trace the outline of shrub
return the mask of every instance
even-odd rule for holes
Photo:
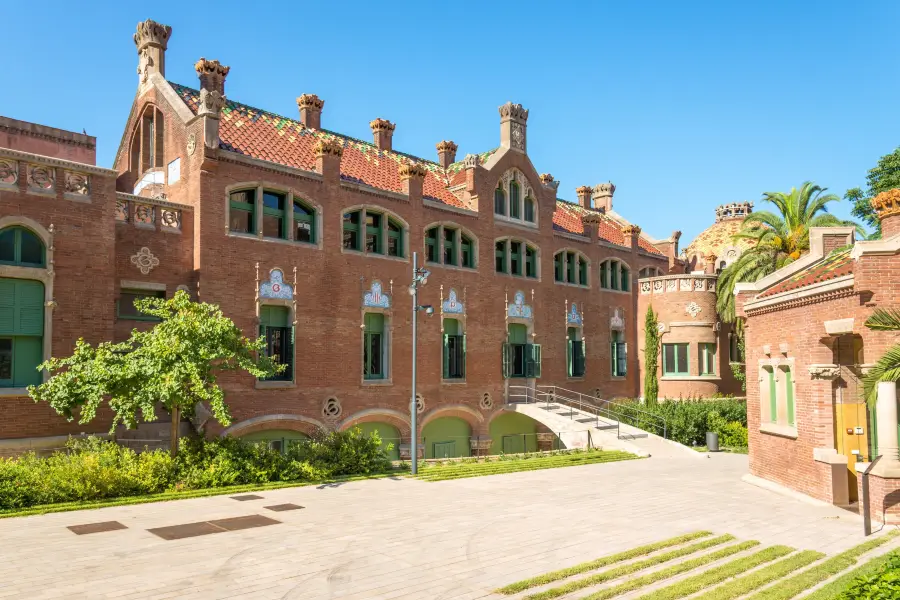
[[[864,575],[857,577],[841,595],[838,600],[892,600],[900,597],[900,553],[894,552],[886,563],[875,573],[871,575]]]
[[[327,471],[331,476],[348,475],[365,475],[386,472],[392,468],[379,435],[375,431],[369,436],[364,435],[358,427],[344,431],[319,431],[309,443],[294,444],[285,455],[300,462],[307,462],[314,467]]]
[[[715,413],[714,424],[724,427],[729,423],[735,422],[746,428],[746,406],[744,402],[731,398],[703,400],[688,398],[690,399],[670,400],[656,404],[641,404],[636,401],[613,403],[608,406],[614,417],[625,423],[662,435],[663,431],[657,420],[644,415],[654,415],[665,419],[668,438],[686,445],[705,445],[705,433],[711,430],[709,420],[711,413]]]
[[[730,448],[744,448],[748,447],[748,429],[738,422],[732,422],[726,424],[723,429],[719,434],[721,439],[721,445]]]

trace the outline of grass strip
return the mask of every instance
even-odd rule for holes
[[[563,455],[549,455],[533,454],[517,456],[510,458],[500,458],[493,460],[475,461],[469,462],[455,461],[449,464],[431,464],[423,467],[424,473],[431,473],[470,469],[476,469],[491,466],[501,466],[513,464],[533,464],[541,462],[561,462],[585,460],[590,460],[613,457],[618,458],[635,456],[630,453],[622,451],[597,451],[582,452]]]
[[[786,600],[794,597],[853,565],[861,555],[885,543],[894,538],[897,532],[893,531],[857,546],[835,556],[791,578],[787,579],[752,596],[749,600]]]
[[[774,546],[762,550],[748,557],[737,559],[694,576],[685,579],[674,584],[649,593],[640,597],[640,600],[677,600],[696,593],[764,564],[785,556],[793,552],[794,548],[783,546]]]
[[[709,591],[696,597],[691,600],[731,600],[741,597],[767,584],[778,580],[793,572],[814,562],[824,557],[824,553],[809,551],[803,551],[776,563],[732,581]]]
[[[872,559],[831,582],[805,598],[803,600],[835,600],[840,597],[843,593],[857,577],[871,576],[878,571],[881,567],[889,562],[897,553],[896,551],[885,554]]]
[[[654,566],[732,541],[736,538],[731,535],[723,535],[646,559],[625,565],[580,579],[569,582],[563,585],[526,596],[526,600],[549,600],[594,585],[635,573],[646,568]]]
[[[464,467],[452,467],[436,468],[432,471],[427,469],[416,477],[424,481],[440,481],[463,478],[555,468],[631,460],[639,457],[625,453],[619,455],[605,456],[597,456],[585,458],[572,458],[568,460],[533,459],[513,460],[496,463],[483,463],[483,465],[468,465]]]
[[[517,582],[496,590],[497,593],[508,595],[514,594],[531,588],[546,584],[617,563],[646,555],[656,551],[712,535],[709,531],[701,531],[667,539],[662,541],[642,546],[629,550],[576,565]]]
[[[160,502],[164,502],[256,491],[262,491],[294,487],[306,487],[314,485],[330,485],[369,479],[377,479],[400,476],[405,474],[401,471],[381,474],[339,477],[316,481],[296,481],[249,484],[181,491],[166,492],[137,496],[127,496],[95,500],[77,501],[62,503],[39,505],[25,508],[0,510],[0,519],[53,513]]]
[[[617,586],[600,590],[580,600],[605,600],[629,592],[670,577],[687,572],[696,568],[744,551],[759,545],[759,541],[746,541],[697,558],[685,561],[664,569],[639,577],[631,579]]]

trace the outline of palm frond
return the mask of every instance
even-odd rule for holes
[[[881,357],[863,378],[864,389],[864,393],[866,401],[870,407],[874,408],[877,398],[877,384],[881,382],[895,382],[900,381],[900,343],[888,349],[886,353]]]
[[[900,330],[900,309],[896,308],[885,309],[883,308],[878,308],[873,313],[865,322],[866,327],[878,331],[896,331]]]

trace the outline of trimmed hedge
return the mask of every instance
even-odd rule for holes
[[[689,399],[683,400],[668,400],[654,404],[643,404],[635,400],[605,404],[615,417],[625,423],[662,435],[658,420],[642,416],[640,411],[661,417],[667,422],[667,437],[687,446],[704,445],[707,431],[714,431],[733,444],[737,444],[746,439],[747,416],[745,402],[730,398],[704,400]],[[726,447],[724,440],[720,438],[720,444]]]

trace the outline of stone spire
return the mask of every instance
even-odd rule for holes
[[[170,26],[160,24],[152,20],[148,19],[137,24],[136,31],[133,37],[139,57],[139,64],[137,70],[139,77],[139,84],[145,84],[152,73],[158,73],[165,77],[165,53],[172,29]]]
[[[592,191],[592,197],[594,208],[606,212],[611,211],[613,206],[613,197],[616,187],[615,185],[610,182],[595,185]]]
[[[524,153],[527,151],[526,136],[526,127],[529,111],[523,108],[521,104],[516,104],[508,102],[498,108],[501,119],[501,146]]]

